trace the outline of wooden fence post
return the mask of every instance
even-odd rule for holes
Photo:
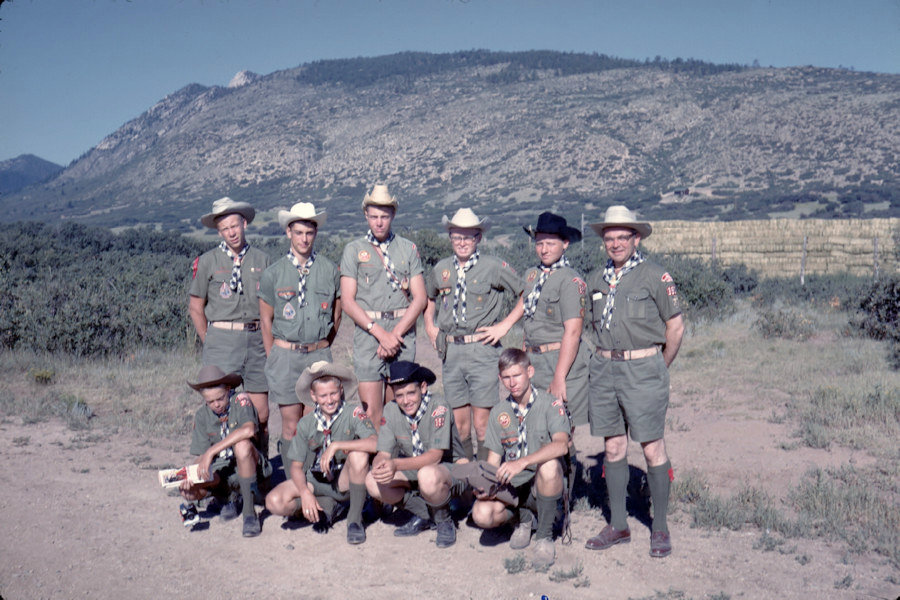
[[[805,267],[807,251],[807,246],[808,236],[804,234],[801,261],[800,280],[801,286],[805,286]]]
[[[874,275],[874,279],[877,280],[879,276],[878,253],[878,236],[873,237],[873,257]]]

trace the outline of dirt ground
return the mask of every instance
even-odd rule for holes
[[[527,553],[510,551],[503,536],[498,539],[460,521],[456,546],[442,550],[435,548],[433,531],[408,540],[392,536],[394,523],[375,522],[367,527],[368,541],[359,547],[346,544],[344,520],[327,534],[316,533],[309,526],[292,527],[280,517],[264,516],[262,536],[248,540],[240,536],[240,520],[225,523],[213,517],[203,529],[189,532],[181,524],[175,499],[159,488],[155,469],[187,462],[188,439],[138,438],[123,434],[108,436],[97,430],[70,431],[59,420],[23,426],[18,419],[7,419],[0,427],[0,590],[1,598],[152,598],[191,595],[208,598],[336,598],[350,596],[390,600],[397,598],[667,598],[898,598],[900,587],[887,581],[898,575],[881,556],[850,554],[842,541],[790,539],[773,552],[759,548],[761,533],[757,528],[716,532],[690,527],[690,516],[678,509],[669,518],[674,554],[662,560],[649,557],[649,527],[630,516],[633,541],[598,553],[584,549],[584,542],[604,525],[598,509],[573,512],[573,544],[557,544],[557,562],[547,574],[531,570],[509,575],[503,561]],[[779,442],[790,436],[790,425],[773,423],[768,409],[752,409],[738,397],[711,396],[684,388],[675,368],[667,440],[676,475],[691,467],[705,474],[714,492],[725,495],[744,484],[759,485],[778,498],[810,467],[868,460],[848,450],[779,449]],[[603,445],[582,427],[576,432],[576,445],[587,474],[599,479],[596,466]],[[581,567],[579,576],[552,582],[553,573]],[[434,352],[420,344],[419,359],[435,368]],[[336,361],[346,356],[347,327],[342,327],[342,344],[335,347]],[[628,460],[638,469],[645,469],[637,447],[631,447]],[[281,428],[273,406],[272,431]]]

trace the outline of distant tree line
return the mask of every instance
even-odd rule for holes
[[[421,52],[402,52],[385,56],[313,61],[305,65],[297,77],[300,82],[312,85],[340,84],[355,88],[367,87],[381,81],[396,79],[415,80],[435,73],[467,67],[507,64],[501,71],[487,76],[487,82],[503,84],[534,77],[537,71],[549,71],[558,76],[598,72],[622,68],[651,68],[674,72],[684,72],[702,75],[746,69],[746,67],[734,64],[720,65],[692,59],[665,60],[659,56],[643,61],[619,58],[597,53],[583,53],[537,50],[518,52],[497,52],[479,49],[440,54]]]

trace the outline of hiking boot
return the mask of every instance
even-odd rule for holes
[[[240,495],[233,495],[230,499],[222,508],[219,514],[220,518],[225,521],[233,520],[242,514],[243,502]]]
[[[662,558],[668,556],[672,551],[672,547],[669,532],[657,531],[651,533],[650,542],[650,556],[656,558]]]
[[[446,548],[455,544],[456,540],[456,528],[451,518],[436,524],[437,534],[435,542],[438,548]]]
[[[555,543],[549,538],[542,538],[535,542],[532,558],[532,565],[534,569],[540,571],[545,570],[552,566],[555,560]]]
[[[406,524],[394,530],[394,535],[398,537],[408,537],[415,536],[424,531],[434,528],[433,522],[414,515]]]
[[[261,531],[261,527],[259,519],[255,512],[253,514],[244,516],[243,523],[243,528],[242,532],[244,537],[254,537],[260,535]]]
[[[510,548],[515,550],[524,549],[530,545],[532,534],[532,522],[526,522],[524,523],[519,523],[515,528],[510,538],[509,545]]]
[[[627,543],[631,542],[630,529],[618,530],[610,525],[606,525],[598,535],[587,540],[585,547],[592,550],[601,550],[606,549],[614,545],[622,543]]]
[[[359,523],[348,523],[347,530],[347,540],[349,544],[355,545],[364,543],[366,540],[366,532],[364,527]]]

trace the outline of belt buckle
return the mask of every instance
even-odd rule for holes
[[[625,361],[625,350],[610,350],[610,359],[614,361]]]
[[[465,336],[453,336],[453,340],[452,343],[458,345],[463,345],[466,343],[465,340]]]
[[[393,320],[396,318],[393,311],[384,311],[382,312],[381,313],[381,319],[386,320]]]
[[[248,331],[249,332],[253,332],[259,330],[260,326],[258,322],[249,322],[245,324],[244,325],[244,330]]]

